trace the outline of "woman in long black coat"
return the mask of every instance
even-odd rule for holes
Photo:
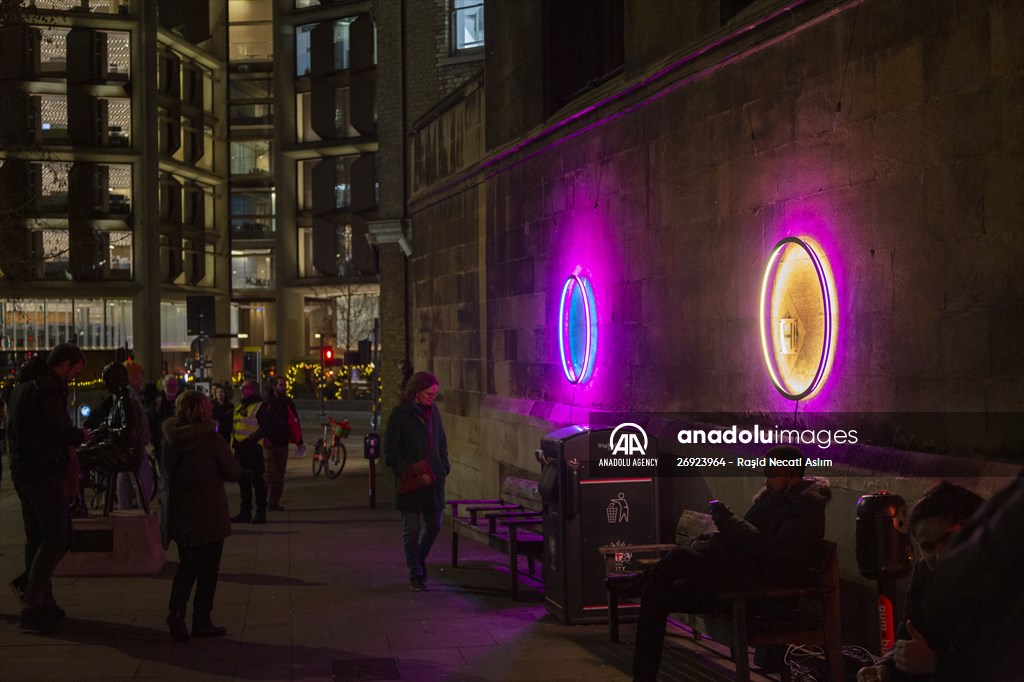
[[[416,591],[424,591],[427,575],[425,562],[430,549],[440,530],[445,502],[444,482],[450,470],[446,437],[440,414],[433,403],[438,391],[438,382],[434,375],[419,371],[411,377],[402,394],[401,403],[392,410],[387,422],[384,441],[385,464],[394,470],[396,482],[396,507],[403,515],[403,546],[410,579],[410,588]],[[397,482],[403,469],[424,458],[437,478],[434,483],[414,492],[403,494],[398,492]]]
[[[186,391],[176,398],[174,415],[163,423],[169,492],[169,535],[178,545],[179,564],[173,580],[167,621],[172,637],[179,641],[187,640],[190,634],[185,624],[185,611],[194,584],[196,588],[193,610],[191,636],[197,637],[226,635],[226,629],[212,624],[211,615],[224,541],[231,532],[230,512],[224,486],[224,481],[239,481],[241,469],[229,446],[217,433],[210,400],[200,391]]]

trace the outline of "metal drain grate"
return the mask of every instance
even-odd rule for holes
[[[354,682],[366,680],[397,680],[401,678],[394,658],[376,658],[373,659],[333,660],[332,665],[334,682]]]

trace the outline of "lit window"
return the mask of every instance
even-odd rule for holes
[[[484,5],[483,0],[451,0],[450,21],[452,40],[452,49],[454,53],[478,49],[484,46]]]
[[[296,27],[296,76],[305,76],[310,74],[311,54],[311,33],[317,24],[309,24]]]

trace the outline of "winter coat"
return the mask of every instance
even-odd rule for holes
[[[423,417],[423,410],[412,403],[402,403],[393,409],[387,421],[383,446],[386,464],[394,471],[396,480],[395,489],[396,508],[401,511],[434,512],[443,510],[445,506],[444,483],[450,469],[446,436],[439,411],[436,406],[432,406],[429,425]],[[398,494],[397,489],[397,479],[401,471],[408,465],[425,458],[436,476],[435,484],[409,494]]]
[[[228,443],[230,444],[233,430],[234,412],[235,405],[227,399],[224,403],[212,402],[213,408],[213,418],[217,425],[217,429],[220,436]]]
[[[1000,491],[969,520],[955,537],[945,555],[936,564],[929,593],[924,602],[924,617],[919,628],[929,641],[938,641],[935,679],[941,681],[973,680],[991,682],[1018,682],[1024,678],[1024,590],[1022,583],[1024,567],[1024,472],[1012,484]]]
[[[260,426],[260,434],[266,440],[265,444],[277,447],[287,446],[291,440],[292,433],[289,424],[289,409],[295,411],[294,402],[288,396],[280,396],[274,391],[269,391],[257,415]]]
[[[753,504],[743,517],[729,516],[719,522],[714,551],[708,553],[730,568],[746,587],[795,585],[803,581],[814,551],[824,537],[825,523],[825,507],[833,495],[828,482],[825,478],[807,477],[783,493],[776,493],[765,487],[754,497]]]
[[[172,417],[163,423],[166,464],[168,475],[169,513],[169,535],[178,543],[194,546],[207,544],[225,538],[231,534],[230,512],[224,486],[224,481],[239,481],[242,470],[233,456],[230,448],[218,434],[213,421],[180,425],[177,417]]]
[[[21,367],[8,410],[8,438],[12,476],[15,480],[34,478],[66,478],[68,464],[69,448],[81,444],[84,439],[84,432],[74,426],[67,407],[67,386],[42,358],[35,358]]]

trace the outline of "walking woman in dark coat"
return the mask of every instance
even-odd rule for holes
[[[167,621],[172,637],[179,641],[186,641],[191,636],[185,624],[185,613],[194,583],[196,587],[193,609],[191,637],[224,636],[227,629],[212,624],[211,616],[224,540],[231,532],[230,512],[224,486],[224,481],[239,481],[241,470],[228,445],[217,433],[210,400],[200,391],[186,391],[175,400],[175,414],[163,423],[169,492],[169,535],[178,545],[179,564],[173,580]]]
[[[440,414],[433,403],[438,391],[438,380],[431,374],[420,371],[411,377],[402,394],[400,404],[393,409],[387,421],[384,442],[385,463],[394,471],[396,480],[396,507],[403,515],[403,544],[410,581],[410,588],[416,591],[424,591],[426,581],[426,557],[440,530],[445,502],[444,482],[450,470],[446,437]],[[403,494],[398,493],[397,481],[402,471],[408,466],[425,458],[437,479],[434,483],[414,492]]]

